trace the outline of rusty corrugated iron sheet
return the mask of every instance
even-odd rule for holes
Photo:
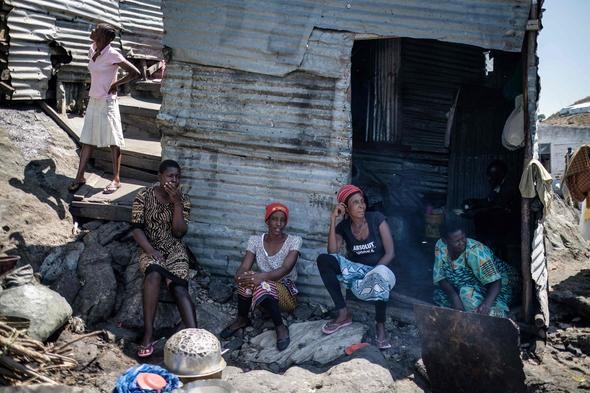
[[[161,0],[120,0],[120,21],[122,26],[121,41],[123,49],[127,57],[151,59],[162,59],[162,44],[163,28],[161,4]]]
[[[52,68],[49,50],[47,42],[55,33],[55,18],[49,15],[25,9],[14,9],[9,12],[7,22],[10,33],[10,44],[8,60],[8,67],[11,85],[15,90],[12,96],[13,100],[32,100],[45,98],[49,80],[52,75]]]
[[[379,1],[369,0],[344,2],[333,0],[320,2],[309,0],[252,0],[247,2],[231,0],[210,1],[191,2],[176,0],[169,0],[164,3],[165,44],[174,50],[174,58],[179,61],[230,68],[272,75],[283,75],[298,69],[307,50],[308,40],[314,28],[344,31],[381,37],[404,37],[438,39],[442,41],[468,44],[486,48],[520,52],[531,0],[458,0],[450,2],[430,2],[415,0],[395,0]]]
[[[81,2],[74,0],[4,0],[5,4],[13,8],[8,14],[8,22],[10,42],[8,64],[11,84],[16,90],[12,96],[12,100],[45,99],[49,80],[57,70],[51,63],[51,55],[55,53],[55,44],[72,54],[72,61],[59,69],[59,80],[77,82],[88,79],[87,62],[88,49],[91,42],[89,38],[90,29],[98,22],[107,22],[121,29],[121,40],[117,40],[112,44],[129,57],[152,59],[160,59],[162,46],[161,37],[163,33],[160,0],[88,0]]]
[[[59,69],[59,78],[69,80],[82,80],[89,79],[89,73],[87,68],[88,60],[88,52],[91,42],[89,36],[94,24],[84,21],[76,21],[56,20],[56,31],[55,40],[67,50],[72,56],[72,61]]]
[[[68,74],[71,79],[83,79],[87,73],[85,61],[89,44],[89,28],[97,22],[106,22],[120,27],[119,19],[118,0],[90,0],[82,2],[71,0],[5,0],[5,4],[13,8],[8,12],[9,43],[8,67],[10,74],[10,82],[15,91],[12,95],[11,100],[37,100],[46,98],[49,81],[56,71],[51,62],[51,55],[57,52],[52,48],[56,43],[72,53],[73,62],[61,71]]]
[[[30,10],[35,12],[51,14],[55,17],[61,17],[65,19],[71,19],[78,18],[93,22],[106,22],[120,28],[119,15],[119,0],[86,0],[82,1],[74,0],[4,0],[6,4],[17,9],[23,9]]]
[[[349,72],[345,71],[338,79],[318,76],[310,59],[306,66],[310,72],[296,72],[284,77],[278,77],[174,62],[169,65],[162,89],[164,98],[159,117],[163,136],[163,158],[174,158],[181,164],[193,206],[191,227],[186,239],[201,264],[218,274],[233,274],[241,260],[249,236],[265,230],[263,219],[265,204],[275,200],[286,203],[291,210],[288,232],[303,236],[303,247],[298,266],[299,275],[298,286],[305,295],[322,295],[324,290],[315,265],[315,257],[325,251],[328,219],[337,187],[348,180],[350,171],[351,147],[350,103],[348,98]],[[352,38],[348,33],[321,33],[316,42],[318,46],[309,50],[316,56],[323,56],[334,64],[345,64],[352,46]]]

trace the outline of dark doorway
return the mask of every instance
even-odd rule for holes
[[[505,160],[514,174],[521,174],[522,152],[510,152],[501,145],[502,128],[514,105],[514,99],[522,90],[520,54],[491,51],[476,47],[430,40],[398,39],[356,41],[353,48],[351,80],[352,92],[351,101],[353,133],[352,182],[365,190],[369,209],[378,210],[387,216],[394,235],[397,255],[392,268],[397,277],[396,292],[431,302],[433,253],[434,244],[439,237],[438,229],[444,215],[459,209],[464,198],[486,196],[487,185],[485,173],[488,164],[494,159]],[[473,223],[466,222],[471,229],[468,235],[473,236]],[[489,59],[494,59],[492,70]]]

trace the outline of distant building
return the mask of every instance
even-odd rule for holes
[[[539,124],[538,129],[539,157],[545,166],[552,174],[554,178],[562,179],[565,169],[565,158],[569,148],[573,153],[579,145],[590,143],[590,96],[577,102],[573,106],[566,107]]]

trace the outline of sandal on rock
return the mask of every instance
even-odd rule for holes
[[[392,346],[390,342],[389,338],[388,338],[381,340],[379,340],[376,336],[375,338],[375,342],[378,349],[383,350],[391,348]]]
[[[352,320],[353,319],[349,318],[339,323],[335,322],[337,321],[332,321],[325,324],[321,329],[323,333],[328,335],[334,333],[342,328],[343,328],[352,324]]]
[[[68,187],[68,191],[71,193],[73,193],[79,190],[82,186],[86,184],[86,180],[82,180],[80,181],[74,180]]]
[[[281,339],[277,339],[276,345],[277,349],[279,352],[284,350],[287,349],[290,344],[290,337],[288,336],[286,337]]]
[[[144,358],[148,357],[152,355],[154,351],[154,344],[157,342],[155,341],[146,346],[140,345],[138,345],[137,353],[137,357],[140,358]]]
[[[112,182],[104,188],[103,193],[104,194],[111,194],[115,192],[120,188],[121,188],[121,184],[119,183]]]

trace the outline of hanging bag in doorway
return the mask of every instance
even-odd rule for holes
[[[523,147],[525,143],[524,122],[523,95],[518,95],[515,99],[515,107],[509,116],[504,126],[502,136],[502,145],[509,150],[516,150]]]

